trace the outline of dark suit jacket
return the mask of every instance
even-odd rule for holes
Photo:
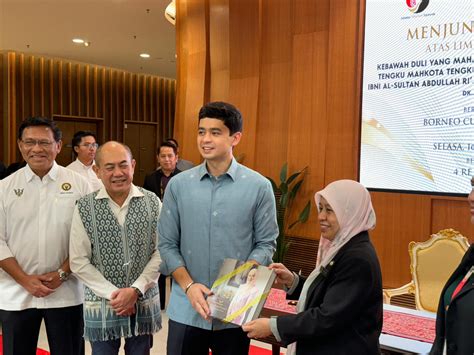
[[[441,294],[437,313],[436,326],[436,337],[431,350],[430,354],[435,355],[442,355],[444,340],[446,336],[447,350],[447,355],[455,355],[474,354],[474,277],[471,276],[467,283],[451,302],[447,312],[445,312],[444,295],[448,286],[461,276],[463,277],[474,264],[474,243],[467,251],[460,264],[448,280]]]
[[[379,354],[379,338],[383,322],[382,283],[380,265],[374,248],[371,243],[367,232],[362,232],[350,240],[335,256],[333,265],[328,267],[326,272],[319,275],[309,288],[304,311],[295,315],[277,317],[277,328],[284,344],[288,344],[297,341],[296,353],[300,355],[307,354],[322,354],[335,355],[339,354],[364,355]],[[305,279],[301,279],[296,290],[291,296],[295,298],[299,297]]]
[[[163,197],[162,195],[161,197],[161,178],[163,175],[163,173],[161,169],[157,169],[157,170],[150,174],[145,177],[143,188],[150,191],[154,192],[162,201]],[[171,174],[170,176],[172,177],[176,175],[182,171],[176,168]]]

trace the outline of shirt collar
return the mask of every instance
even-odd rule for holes
[[[129,194],[126,200],[127,201],[134,197],[143,197],[144,195],[139,189],[138,187],[133,184],[132,183],[131,188]],[[112,200],[106,189],[104,185],[98,192],[95,198],[98,199],[108,199]]]
[[[81,164],[79,165],[85,169],[85,170],[90,169],[94,166],[92,165],[95,165],[95,161],[92,162],[92,164],[87,166],[81,162],[78,158],[76,158],[76,162],[79,164]]]
[[[58,177],[59,172],[59,168],[56,162],[54,160],[52,167],[44,177],[49,177],[51,180],[56,181]],[[28,164],[25,167],[25,177],[27,182],[29,182],[36,176],[38,176],[33,171]]]
[[[233,157],[230,165],[228,169],[223,175],[227,175],[234,181],[235,181],[237,174],[238,165],[239,165],[235,159]],[[199,177],[201,181],[205,176],[211,177],[211,174],[210,174],[207,169],[206,162],[205,160],[199,167]]]

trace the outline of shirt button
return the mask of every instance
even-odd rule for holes
[[[218,215],[218,211],[214,211],[213,214],[214,218],[215,217]]]

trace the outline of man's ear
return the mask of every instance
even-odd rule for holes
[[[234,147],[239,144],[240,141],[242,136],[242,132],[237,132],[232,135],[233,136],[233,140],[232,145]]]
[[[61,141],[63,140],[60,140],[57,142],[58,146],[58,155],[60,151],[61,151],[63,142]]]

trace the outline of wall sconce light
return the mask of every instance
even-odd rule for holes
[[[175,25],[176,19],[176,7],[175,0],[172,0],[168,5],[165,10],[165,18],[173,25]]]

